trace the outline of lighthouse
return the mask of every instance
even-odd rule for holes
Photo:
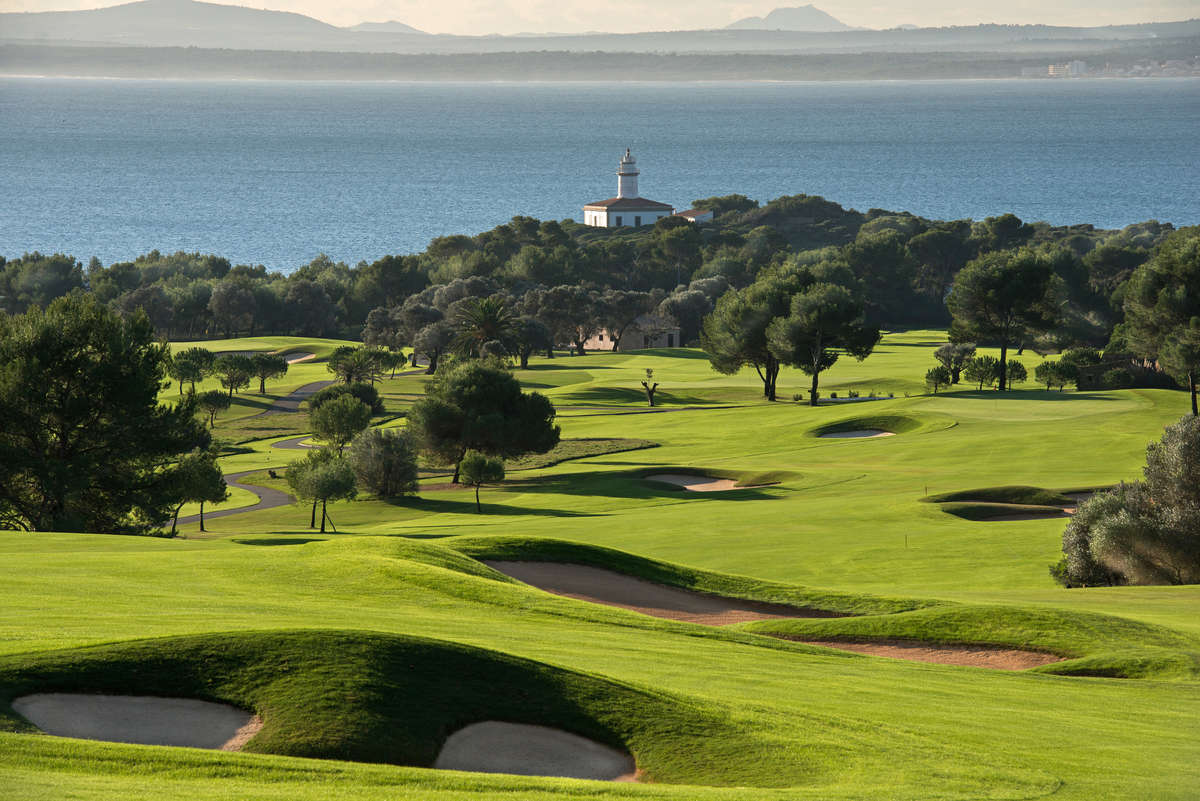
[[[618,180],[617,198],[638,198],[638,176],[640,172],[637,167],[636,160],[632,155],[628,147],[619,164],[617,172]]]
[[[640,197],[638,191],[638,177],[640,172],[631,151],[628,147],[617,165],[617,196],[583,206],[585,224],[597,227],[634,227],[652,224],[659,219],[673,214],[674,210],[672,206]]]

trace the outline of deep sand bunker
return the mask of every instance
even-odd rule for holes
[[[616,781],[635,781],[636,767],[633,758],[628,754],[566,731],[541,726],[493,721],[486,721],[469,725],[449,736],[434,764],[435,769]]]
[[[1061,657],[1049,653],[979,646],[957,645],[944,645],[894,640],[883,640],[871,642],[852,642],[804,640],[788,637],[807,644],[890,658],[949,665],[969,666],[1012,671],[1021,670],[1062,661]]]
[[[821,438],[854,439],[874,438],[895,436],[894,432],[891,432],[879,429],[862,429],[860,430],[838,431],[824,433],[817,435]]]
[[[652,616],[706,625],[724,625],[765,619],[837,616],[821,611],[717,596],[661,585],[616,572],[577,564],[530,561],[488,561],[484,563],[506,575],[556,595],[627,609]]]
[[[261,729],[262,721],[256,716],[231,706],[192,699],[139,696],[48,693],[24,696],[13,701],[13,709],[44,732],[50,735],[103,741],[227,750],[238,750]]]
[[[716,478],[708,476],[681,474],[656,474],[643,477],[647,480],[662,482],[679,486],[686,490],[696,492],[704,492],[723,491],[737,489],[749,489],[753,487],[739,486],[735,480]]]

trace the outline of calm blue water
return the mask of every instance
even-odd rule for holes
[[[347,262],[421,250],[434,235],[485,230],[516,215],[580,219],[582,203],[614,195],[616,159],[628,143],[640,160],[642,196],[684,207],[696,198],[738,192],[764,201],[783,194],[816,193],[849,207],[907,210],[935,218],[979,217],[1010,211],[1025,219],[1116,227],[1151,218],[1182,224],[1200,224],[1200,80],[919,82],[899,83],[557,85],[216,82],[2,79],[0,83],[0,254],[12,257],[26,250],[61,251],[110,263],[153,249],[216,252],[237,261],[290,271],[322,252]]]

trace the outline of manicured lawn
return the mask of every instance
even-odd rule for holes
[[[1184,393],[1146,390],[1049,393],[1027,386],[1006,395],[969,388],[928,397],[921,382],[942,332],[891,334],[867,361],[841,360],[822,381],[822,391],[895,397],[810,407],[790,399],[807,388],[807,376],[785,369],[776,404],[765,403],[754,371],[722,377],[694,350],[537,359],[520,377],[558,406],[566,462],[511,465],[507,482],[483,490],[484,514],[475,514],[473,492],[436,488],[404,501],[361,500],[329,507],[339,533],[314,534],[303,504],[212,519],[207,537],[186,525],[186,540],[0,532],[0,783],[5,798],[450,799],[590,797],[676,799],[1191,799],[1200,779],[1200,587],[1059,589],[1046,570],[1058,557],[1064,520],[972,521],[951,514],[926,496],[998,488],[973,501],[1051,502],[1058,492],[1137,478],[1146,444],[1188,409]],[[50,688],[175,693],[236,703],[262,713],[269,728],[241,755],[87,742],[30,735],[6,707],[12,696]],[[446,734],[473,719],[525,716],[629,747],[652,784],[637,786],[423,770]],[[493,572],[475,558],[571,560],[708,592],[851,613],[852,617],[759,622],[718,629],[654,618],[543,593]],[[764,634],[1002,644],[1056,652],[1069,660],[1017,674],[899,661],[815,648]],[[304,416],[282,414],[278,430],[221,460],[224,471],[280,469],[303,453],[273,448]],[[642,479],[670,471],[705,472],[764,486],[719,493],[691,493]],[[209,344],[213,350],[294,349],[326,354],[339,342],[272,339]],[[422,392],[424,375],[386,379],[380,388],[394,414]],[[297,365],[268,391],[277,395],[329,375],[320,361]],[[825,440],[819,431],[886,427],[895,437]],[[649,412],[638,382],[653,368],[663,411]],[[245,430],[232,411],[215,432]]]

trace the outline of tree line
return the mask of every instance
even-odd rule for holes
[[[631,292],[658,293],[658,305],[669,296],[685,343],[699,339],[699,321],[709,310],[694,292],[700,292],[712,303],[720,292],[701,281],[723,281],[728,288],[745,289],[763,273],[789,262],[841,261],[859,280],[870,323],[883,327],[949,324],[944,300],[958,272],[972,259],[1027,248],[1046,254],[1064,290],[1063,324],[1052,334],[1053,344],[1103,346],[1124,318],[1123,300],[1129,278],[1173,229],[1154,220],[1111,232],[1084,225],[1061,227],[1025,222],[1010,214],[979,220],[940,221],[877,209],[861,213],[812,195],[784,196],[762,205],[741,195],[698,199],[694,205],[715,211],[714,222],[698,227],[676,216],[636,229],[607,229],[521,217],[474,236],[454,235],[435,238],[421,254],[391,256],[351,266],[322,256],[286,275],[259,266],[233,265],[220,255],[154,252],[106,266],[93,258],[86,266],[69,255],[32,253],[0,263],[0,308],[13,315],[71,293],[88,293],[123,316],[143,311],[159,333],[173,340],[276,334],[359,338],[373,311],[401,309],[415,295],[444,313],[465,282],[487,282],[488,294],[500,292],[514,299],[571,286],[584,293]],[[567,324],[540,318],[565,345],[574,344]],[[584,304],[574,312],[577,328],[593,327],[593,310]],[[517,316],[538,316],[537,309],[521,308]],[[476,283],[469,283],[477,297],[485,294]]]

